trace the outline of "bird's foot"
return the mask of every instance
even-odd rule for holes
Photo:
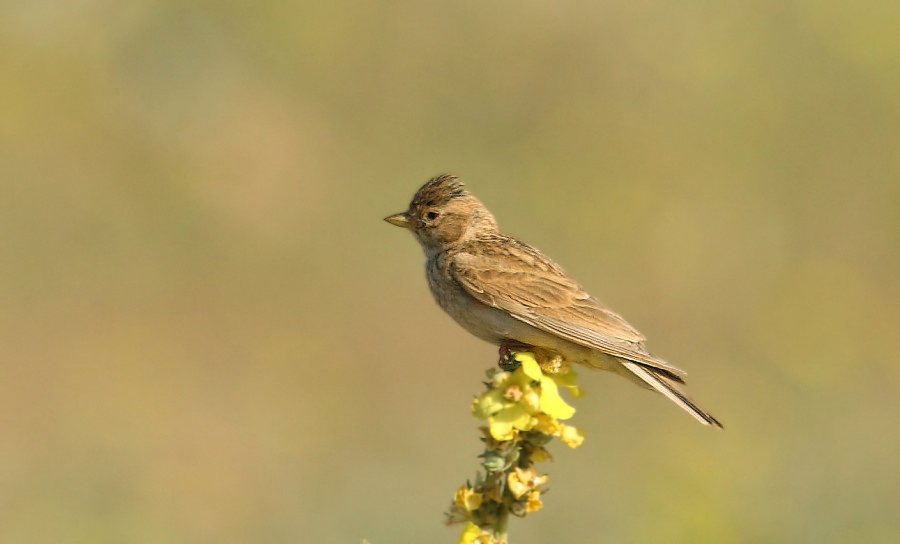
[[[521,352],[529,352],[534,354],[536,360],[541,368],[544,372],[553,374],[566,372],[568,366],[564,357],[556,351],[546,349],[510,340],[501,342],[499,349],[499,365],[502,370],[507,371],[512,371],[519,367],[520,363],[514,359],[514,353]]]
[[[514,357],[514,352],[533,351],[533,347],[516,341],[506,340],[501,342],[499,348],[499,359],[498,364],[502,370],[509,372],[514,370],[520,366],[520,363]]]

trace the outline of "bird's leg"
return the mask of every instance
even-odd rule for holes
[[[513,340],[501,340],[499,348],[499,360],[498,364],[503,371],[510,371],[515,370],[521,364],[513,358],[513,353],[524,351],[532,351],[533,347],[523,343]]]
[[[513,353],[520,352],[529,352],[534,354],[536,360],[543,371],[553,374],[566,372],[568,368],[567,362],[563,356],[555,351],[526,344],[513,340],[504,340],[500,342],[499,353],[499,365],[502,370],[507,371],[512,371],[519,367],[520,363],[513,358]]]

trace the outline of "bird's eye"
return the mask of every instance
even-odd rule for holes
[[[428,220],[435,220],[439,215],[439,213],[435,211],[430,211],[425,213],[425,218]]]

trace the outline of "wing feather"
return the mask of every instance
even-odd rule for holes
[[[478,251],[458,251],[449,262],[449,270],[453,278],[471,295],[480,302],[505,311],[522,322],[570,341],[614,356],[662,370],[671,378],[682,382],[683,371],[647,353],[643,346],[645,338],[621,317],[590,295],[579,285],[566,275],[562,269],[535,249],[512,238],[503,236],[504,240],[479,245]]]

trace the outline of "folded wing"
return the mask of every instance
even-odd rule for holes
[[[591,296],[579,285],[566,275],[562,269],[533,248],[508,237],[500,244],[485,244],[476,252],[458,252],[450,263],[450,274],[465,290],[480,302],[505,311],[515,318],[534,327],[575,343],[658,370],[669,379],[683,383],[683,371],[648,353],[643,347],[644,337],[621,317]]]

